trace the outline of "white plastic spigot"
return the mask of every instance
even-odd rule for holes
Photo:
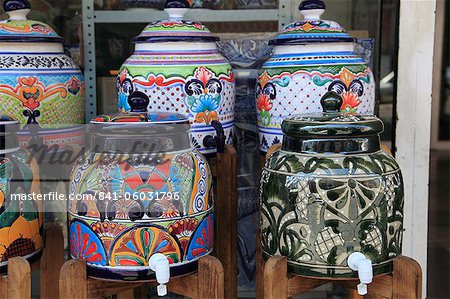
[[[157,254],[152,255],[149,261],[149,265],[151,270],[155,272],[156,278],[158,284],[157,290],[158,296],[163,296],[167,295],[167,288],[166,284],[169,282],[170,276],[170,272],[169,261],[165,255],[160,253],[155,253]]]
[[[367,295],[367,284],[371,283],[373,279],[373,272],[372,263],[370,259],[366,258],[366,256],[359,252],[353,252],[348,258],[347,263],[350,268],[355,271],[358,271],[358,275],[360,282],[357,287],[358,293],[360,295]]]

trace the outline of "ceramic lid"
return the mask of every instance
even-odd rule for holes
[[[28,0],[5,0],[3,3],[3,10],[9,15],[9,19],[0,22],[0,42],[56,42],[60,43],[64,40],[48,25],[41,22],[27,19],[27,15],[30,11],[31,7]]]
[[[299,7],[300,11],[304,18],[303,21],[299,21],[288,25],[270,43],[274,45],[304,44],[311,43],[345,42],[353,42],[354,40],[346,31],[344,28],[334,21],[324,20],[320,19],[321,15],[325,12],[326,6],[322,0],[303,0]]]
[[[151,112],[146,113],[129,113],[131,114],[117,113],[97,116],[90,121],[91,124],[109,123],[112,124],[132,124],[136,125],[143,124],[152,124],[189,123],[189,121],[187,117],[181,114],[175,113]]]
[[[190,149],[190,138],[188,133],[190,129],[189,119],[183,115],[175,113],[149,112],[147,113],[128,113],[130,114],[119,113],[97,116],[90,123],[90,132],[92,135],[92,145],[93,151],[97,149],[111,151],[120,151],[126,153],[146,152],[147,153],[156,151],[161,152],[174,151]]]
[[[146,113],[117,113],[97,116],[90,121],[92,133],[115,134],[136,134],[141,135],[148,134],[152,135],[167,134],[188,132],[190,128],[189,119],[184,115],[176,113],[152,112],[148,112]]]
[[[210,42],[214,42],[219,40],[219,38],[212,35],[208,28],[201,23],[184,19],[184,15],[189,11],[191,4],[188,0],[167,0],[164,9],[169,15],[169,19],[152,22],[146,26],[139,36],[135,38],[135,42],[175,42],[182,41],[187,42],[191,41]]]
[[[283,133],[291,137],[306,138],[336,138],[370,136],[376,136],[384,131],[384,127],[383,122],[375,116],[371,115],[362,115],[354,113],[342,112],[340,111],[343,102],[342,97],[335,92],[331,91],[322,96],[321,103],[323,109],[323,113],[313,114],[306,114],[290,116],[283,121],[282,126]]]

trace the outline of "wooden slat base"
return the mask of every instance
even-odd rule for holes
[[[15,257],[8,260],[8,271],[7,275],[0,278],[0,298],[15,299],[27,299],[31,298],[31,269],[30,265],[27,260],[21,257]]]
[[[0,277],[0,298],[17,299],[24,299],[31,298],[31,271],[40,271],[41,292],[40,297],[47,298],[58,299],[58,287],[55,281],[58,281],[58,275],[64,260],[64,241],[61,226],[48,226],[45,231],[45,244],[43,253],[40,261],[30,265],[26,259],[21,257],[15,257],[8,260],[8,266],[7,275]]]
[[[41,259],[39,264],[37,264],[40,270],[40,298],[47,298],[58,299],[59,291],[57,282],[59,278],[59,273],[64,261],[64,239],[61,226],[54,224],[47,226],[45,230],[45,245]]]
[[[232,146],[226,145],[224,153],[218,153],[216,158],[207,159],[214,177],[216,177],[217,187],[216,202],[215,206],[216,230],[217,231],[215,239],[213,255],[217,257],[222,263],[225,273],[225,298],[230,299],[237,298],[237,210],[238,206],[237,187],[237,156],[236,151]]]
[[[134,294],[133,289],[145,286],[145,283],[113,282],[92,279],[87,277],[86,262],[82,260],[69,260],[62,267],[59,280],[59,292],[61,299],[96,299],[108,297],[114,295],[121,299],[132,299]],[[204,299],[224,299],[224,270],[222,264],[216,257],[208,256],[199,259],[199,268],[197,273],[171,279],[168,285],[169,292],[193,298]],[[150,285],[157,285],[153,281]]]
[[[271,258],[264,264],[264,293],[262,298],[271,299],[282,299],[294,297],[308,292],[320,286],[330,282],[343,285],[350,289],[350,298],[354,299],[363,297],[357,294],[356,287],[359,282],[357,279],[319,279],[287,274],[287,261],[286,257],[276,256]],[[368,285],[368,294],[365,298],[382,298],[405,299],[420,299],[422,295],[421,289],[422,283],[422,276],[421,269],[418,263],[410,258],[401,256],[394,259],[394,265],[392,274],[376,276],[371,284]]]

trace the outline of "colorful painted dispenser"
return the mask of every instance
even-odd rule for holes
[[[371,70],[355,52],[353,38],[336,22],[319,19],[325,10],[325,3],[320,0],[305,0],[300,5],[300,10],[304,20],[287,25],[284,29],[271,43],[274,47],[273,55],[263,66],[259,74],[257,86],[257,103],[258,125],[261,151],[266,152],[270,146],[282,142],[281,124],[286,117],[296,114],[321,112],[320,99],[327,91],[334,91],[341,95],[343,102],[340,108],[342,111],[374,114],[375,98],[375,86],[374,77]]]
[[[383,122],[374,116],[339,111],[343,101],[341,96],[332,91],[325,94],[320,101],[323,107],[323,113],[297,115],[289,117],[281,124],[284,136],[281,150],[270,156],[264,167],[261,180],[261,242],[264,259],[277,255],[286,256],[288,261],[288,271],[295,274],[313,277],[342,278],[360,278],[359,292],[363,293],[372,276],[392,272],[392,259],[401,254],[403,226],[403,185],[401,172],[393,157],[380,148],[380,136],[383,130]]]
[[[215,42],[219,40],[203,25],[194,21],[185,20],[184,16],[189,10],[189,1],[166,1],[165,11],[169,14],[169,19],[150,23],[135,40],[135,52],[125,62],[121,68],[117,80],[117,86],[120,110],[124,112],[143,112],[147,111],[174,112],[188,115],[192,128],[191,136],[193,145],[203,154],[216,154],[216,149],[205,144],[205,137],[210,136],[215,136],[215,130],[211,125],[213,121],[219,121],[224,129],[227,144],[232,144],[234,120],[235,85],[234,77],[230,64],[218,51]]]
[[[81,136],[80,129],[73,129],[73,125],[84,123],[84,94],[85,90],[82,73],[72,59],[65,54],[62,45],[63,39],[50,27],[43,23],[27,19],[27,15],[30,11],[30,3],[26,0],[7,0],[3,2],[3,9],[11,18],[0,22],[0,102],[3,112],[14,116],[23,124],[37,124],[44,128],[66,128],[66,131],[51,132],[53,131],[43,132],[44,141],[49,144],[72,142]]]
[[[42,208],[42,202],[36,200],[30,197],[34,193],[39,195],[39,181],[35,178],[39,177],[39,173],[36,162],[30,158],[29,153],[20,149],[17,134],[19,127],[19,121],[11,116],[1,114],[0,119],[0,245],[0,273],[5,274],[7,269],[8,259],[14,257],[21,256],[30,261],[38,260],[43,247],[42,231],[43,227]]]
[[[71,177],[69,212],[70,224],[69,232],[70,252],[72,258],[81,258],[87,260],[88,276],[96,278],[121,281],[145,281],[155,279],[159,282],[158,293],[165,294],[166,284],[170,277],[182,275],[196,271],[198,258],[210,254],[213,247],[214,216],[210,169],[204,157],[190,145],[189,121],[185,116],[174,113],[153,113],[149,112],[107,115],[95,117],[90,123],[91,141],[91,148],[81,160],[74,166]]]

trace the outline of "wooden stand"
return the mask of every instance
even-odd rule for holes
[[[8,271],[7,275],[0,278],[0,298],[17,299],[27,299],[31,298],[31,270],[40,270],[41,276],[40,281],[41,293],[40,298],[58,298],[58,288],[54,281],[58,281],[59,270],[62,266],[64,261],[64,241],[61,227],[51,225],[45,231],[45,247],[40,262],[35,263],[30,266],[29,262],[23,257],[16,257],[8,260]]]
[[[134,298],[134,289],[145,285],[145,283],[121,282],[109,282],[88,278],[86,268],[86,262],[82,260],[69,260],[62,267],[59,280],[59,290],[61,299],[94,299],[108,297],[117,294],[117,299],[130,299]],[[169,292],[194,298],[203,299],[224,299],[224,272],[223,267],[219,260],[211,256],[207,256],[200,259],[198,272],[188,275],[171,279],[168,285]],[[157,285],[154,281],[151,285]]]
[[[215,216],[216,218],[216,234],[214,246],[214,255],[222,262],[225,275],[225,298],[230,299],[237,298],[237,210],[238,206],[237,199],[237,159],[236,150],[231,146],[226,145],[223,153],[218,153],[216,157],[208,160],[213,176],[217,178],[216,210]]]
[[[356,279],[319,279],[287,274],[287,259],[284,257],[276,256],[270,258],[266,263],[264,267],[264,293],[263,298],[272,299],[283,299],[297,296],[312,290],[317,287],[325,284],[331,282],[343,285],[350,289],[350,298],[354,299],[363,297],[357,294],[356,287],[360,281]],[[411,258],[401,256],[394,259],[393,274],[376,276],[371,284],[368,285],[368,294],[364,298],[382,298],[405,299],[417,299],[421,298],[422,275],[420,265]]]
[[[0,278],[0,298],[15,299],[24,299],[31,298],[31,268],[27,260],[21,257],[15,257],[8,260],[8,275],[4,276]]]
[[[58,299],[59,291],[57,283],[60,270],[64,263],[64,239],[61,226],[51,224],[45,230],[45,245],[42,256],[39,263],[32,265],[32,270],[39,269],[40,271],[40,298],[47,298]]]

